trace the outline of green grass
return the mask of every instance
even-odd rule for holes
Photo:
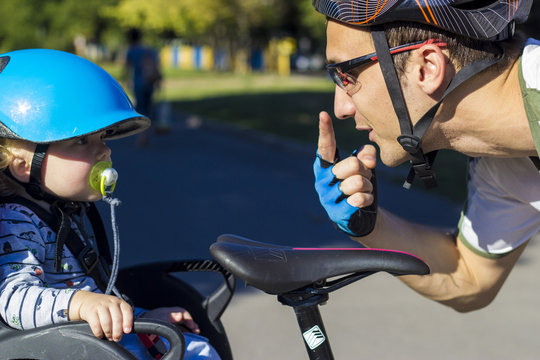
[[[257,74],[240,75],[229,73],[207,73],[185,72],[177,77],[167,79],[164,88],[164,96],[170,100],[197,100],[214,97],[241,95],[250,95],[268,93],[317,92],[332,92],[332,84],[325,77],[320,74],[316,76],[301,75],[297,75],[289,77],[283,77],[273,74]]]

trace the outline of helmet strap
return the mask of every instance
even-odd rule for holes
[[[24,185],[27,193],[37,200],[52,200],[54,198],[45,193],[41,187],[42,181],[42,167],[45,156],[49,146],[49,144],[37,144],[34,153],[31,165],[29,183]]]
[[[415,174],[422,179],[426,187],[429,188],[436,186],[436,179],[435,174],[431,167],[432,163],[425,155],[422,148],[421,139],[423,134],[414,133],[406,103],[404,98],[399,80],[389,48],[385,32],[383,26],[373,26],[371,32],[379,62],[386,85],[391,98],[394,109],[399,121],[401,136],[397,139],[401,146],[411,155],[411,171],[403,187],[410,188],[409,179],[414,179]]]
[[[439,108],[446,96],[466,81],[475,75],[500,61],[504,58],[504,48],[498,44],[501,52],[499,57],[474,62],[463,67],[453,78],[440,100],[427,111],[413,127],[410,118],[397,73],[391,54],[383,25],[379,25],[371,27],[371,32],[382,73],[400,126],[401,134],[397,139],[400,144],[411,156],[411,169],[403,186],[409,190],[416,175],[423,181],[426,188],[431,188],[437,185],[435,174],[432,168],[437,152],[425,154],[422,148],[422,138],[432,122]]]

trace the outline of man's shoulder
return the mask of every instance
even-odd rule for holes
[[[524,83],[527,89],[533,89],[540,90],[540,40],[529,38],[526,42],[523,51],[521,61],[521,71],[520,76],[523,76]]]
[[[540,189],[540,174],[533,163],[528,157],[516,158],[481,157],[473,159],[470,170],[470,186],[476,189],[482,189],[486,190],[493,195],[498,194],[502,196],[509,196],[513,195],[523,200],[534,198]]]
[[[527,116],[532,135],[538,155],[540,152],[540,41],[529,37],[525,44],[519,65],[519,71],[518,73],[520,86],[523,99],[523,103]]]
[[[527,157],[519,158],[506,158],[482,157],[471,160],[468,198],[459,224],[461,241],[468,247],[481,256],[492,258],[504,255],[514,250],[527,241],[540,230],[540,204],[538,200],[538,194],[540,190],[540,175],[532,163]]]

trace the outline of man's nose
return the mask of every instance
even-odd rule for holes
[[[334,104],[334,111],[336,118],[340,119],[344,119],[354,117],[356,110],[355,106],[350,96],[346,92],[346,91],[342,89],[338,86],[335,87]]]

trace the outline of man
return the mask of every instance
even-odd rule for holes
[[[408,187],[416,176],[428,187],[436,184],[432,162],[437,149],[453,149],[471,157],[468,201],[462,213],[458,231],[452,232],[411,223],[378,207],[374,171],[376,164],[376,148],[368,145],[341,161],[338,156],[331,118],[325,111],[320,114],[318,155],[315,162],[316,188],[323,206],[339,228],[367,247],[388,248],[410,252],[424,259],[431,268],[431,275],[402,277],[403,281],[422,295],[463,312],[484,307],[493,300],[532,236],[540,231],[540,178],[538,156],[540,150],[540,42],[512,37],[515,22],[525,22],[533,1],[413,1],[313,0],[315,9],[327,16],[327,56],[329,73],[336,83],[334,112],[338,119],[354,118],[357,130],[369,132],[369,138],[379,146],[381,161],[393,167],[410,159],[412,168],[406,183]]]

